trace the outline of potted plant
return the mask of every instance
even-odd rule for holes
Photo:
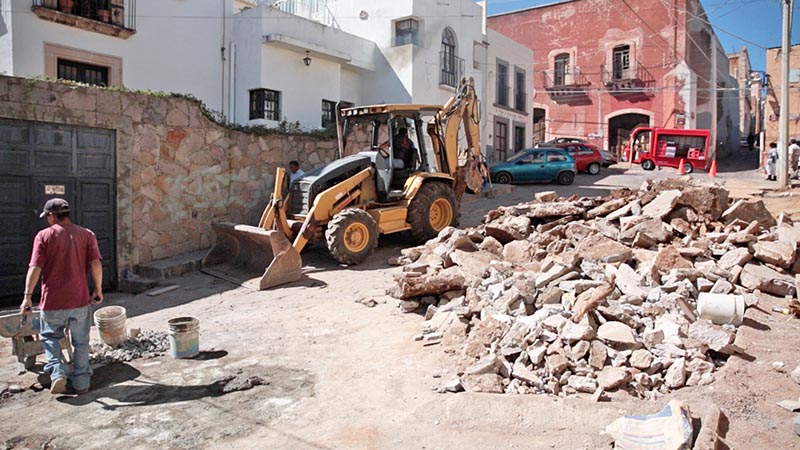
[[[98,9],[97,11],[98,17],[100,21],[108,23],[110,20],[110,10],[106,9]]]
[[[72,13],[74,2],[73,0],[59,0],[59,10],[65,13]]]

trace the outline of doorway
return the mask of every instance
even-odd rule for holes
[[[609,151],[615,153],[618,157],[622,155],[622,150],[627,143],[632,130],[638,126],[647,126],[650,122],[650,117],[646,115],[637,113],[628,113],[616,116],[609,119],[608,126],[609,132],[608,136],[609,140]]]

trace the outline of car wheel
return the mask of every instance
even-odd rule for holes
[[[649,160],[646,160],[641,163],[643,169],[648,171],[653,170],[655,169],[655,165],[653,161]]]
[[[575,176],[573,172],[570,172],[567,171],[559,173],[557,180],[559,184],[564,185],[568,185],[572,184],[573,181]]]
[[[595,162],[592,163],[587,166],[587,172],[592,175],[596,175],[599,174],[600,170],[600,164]]]
[[[511,174],[510,174],[506,172],[500,172],[502,173],[498,173],[495,177],[495,182],[499,184],[509,184],[513,181],[512,180]]]
[[[684,164],[683,166],[685,174],[690,174],[693,172],[694,168],[692,164],[688,162],[684,162]]]

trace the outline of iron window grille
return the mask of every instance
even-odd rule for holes
[[[514,109],[521,111],[526,111],[526,105],[525,72],[516,68],[515,73],[515,100]]]
[[[32,0],[32,5],[34,8],[39,7],[93,20],[106,23],[131,30],[135,30],[136,12],[136,0]]]
[[[509,106],[508,83],[508,65],[504,63],[498,62],[497,67],[497,103],[502,106]]]
[[[322,100],[321,121],[321,126],[326,129],[335,126],[336,120],[335,116],[336,108],[336,102],[331,101],[327,100]]]
[[[250,91],[250,112],[249,116],[250,120],[257,119],[264,119],[268,120],[279,121],[281,117],[280,103],[281,97],[281,92],[263,88],[261,89],[255,89]]]
[[[98,66],[59,58],[57,61],[57,77],[60,79],[101,86],[108,86],[108,67]]]
[[[398,46],[410,44],[418,44],[419,22],[415,19],[406,19],[395,22],[395,45]]]

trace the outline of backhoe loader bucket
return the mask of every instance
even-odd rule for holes
[[[260,290],[266,289],[279,285],[300,280],[302,263],[300,255],[281,231],[272,230],[246,225],[227,223],[211,223],[216,235],[216,243],[202,262],[202,272],[245,286]]]

